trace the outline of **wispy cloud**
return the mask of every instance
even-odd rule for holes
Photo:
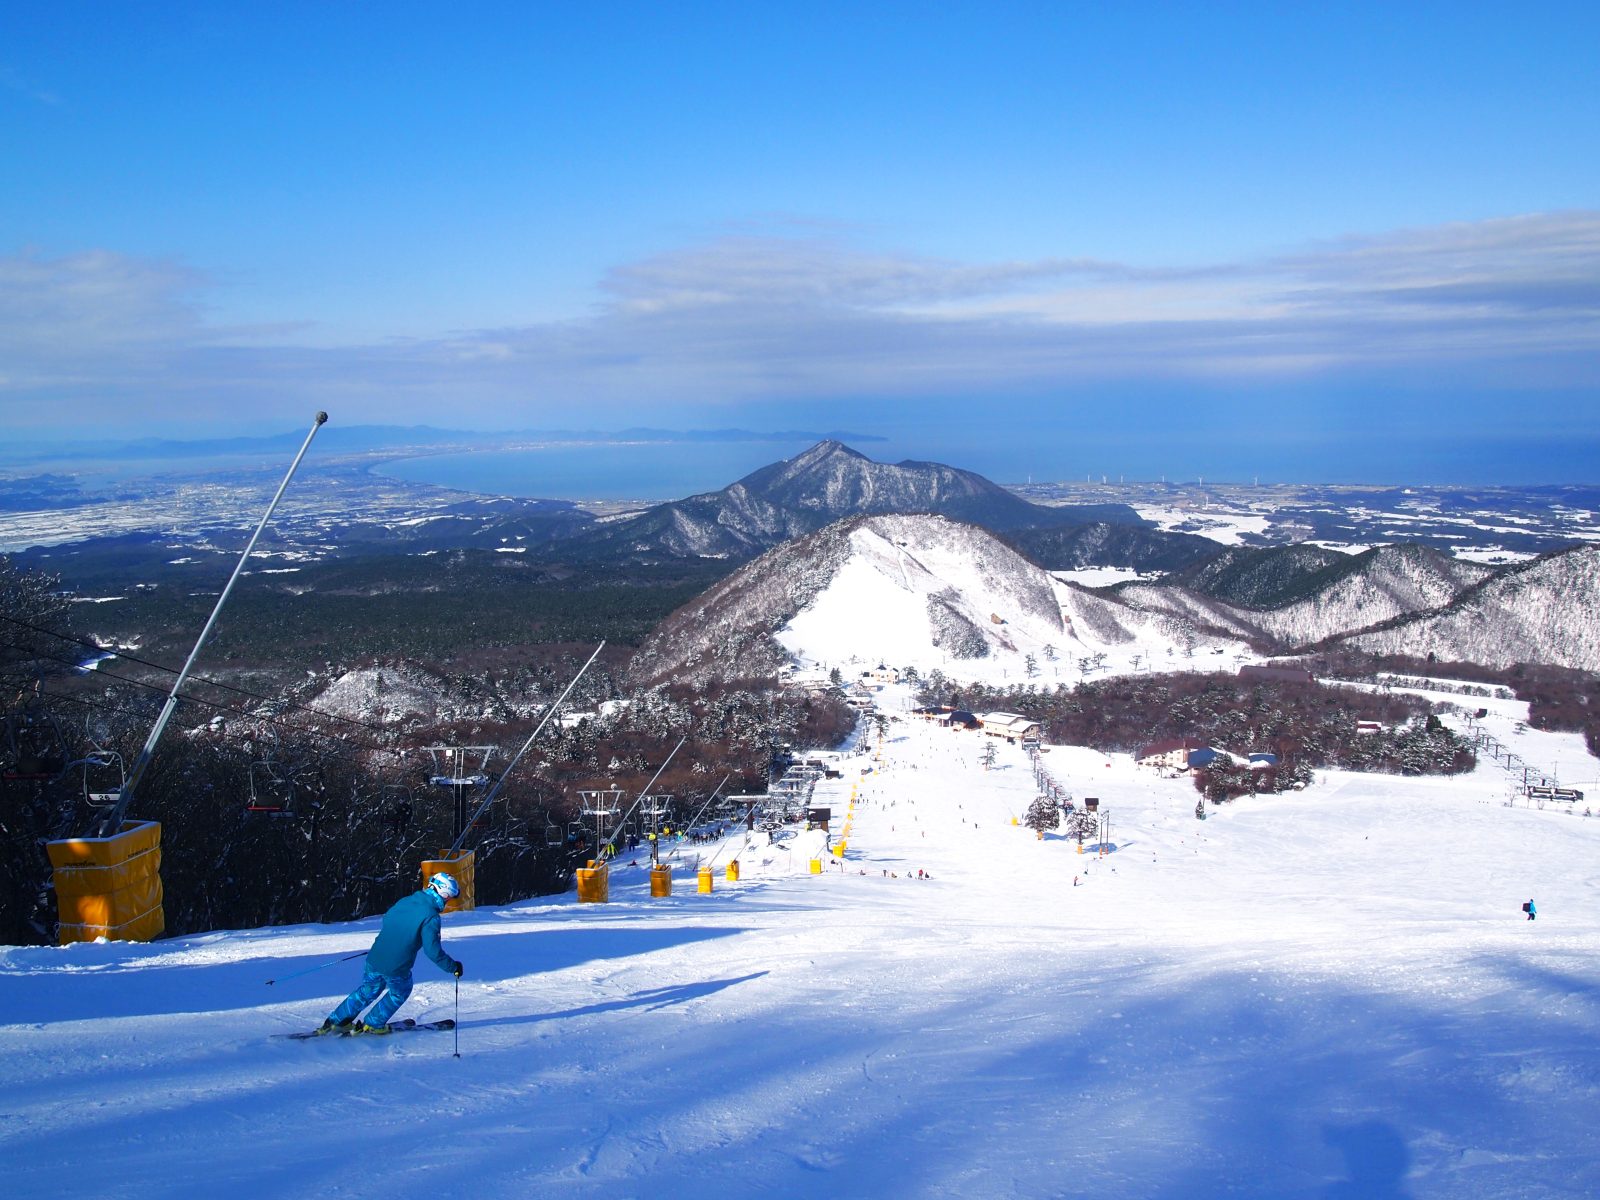
[[[36,103],[58,108],[63,102],[60,96],[51,91],[33,86],[18,70],[8,66],[0,66],[0,87],[6,90]]]
[[[236,396],[260,404],[345,401],[353,419],[437,419],[441,401],[489,422],[515,421],[545,401],[580,402],[630,420],[657,404],[1000,393],[1118,379],[1260,380],[1393,372],[1446,380],[1477,380],[1497,372],[1545,387],[1600,384],[1600,212],[1574,212],[1516,217],[1328,242],[1290,254],[1183,268],[1066,257],[999,263],[961,263],[868,247],[830,230],[780,238],[738,232],[616,267],[602,282],[604,300],[594,311],[571,320],[345,347],[266,345],[209,324],[198,304],[207,281],[181,265],[97,252],[56,259],[23,256],[0,261],[0,406],[50,396],[112,404],[132,398]]]

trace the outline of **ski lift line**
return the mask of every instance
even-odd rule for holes
[[[318,411],[315,416],[312,426],[250,539],[173,685],[167,700],[133,766],[117,801],[101,824],[102,837],[120,830],[123,817],[132,801],[166,726],[177,706],[179,694],[224,608],[254,548],[320,428],[328,420],[326,412]]]
[[[27,622],[1,613],[0,620],[89,649],[113,654],[117,658],[169,674],[177,674],[177,669],[139,657],[116,648],[101,645],[90,639],[81,638]],[[290,707],[332,720],[354,725],[380,733],[384,732],[383,728],[359,720],[313,707],[264,695],[204,675],[191,675],[191,680],[241,695],[264,703],[285,703]],[[39,657],[75,667],[82,665],[75,661],[40,652]],[[110,674],[102,668],[97,667],[95,674]],[[145,684],[150,687],[160,690],[159,685]]]
[[[466,822],[444,857],[453,858],[459,853],[466,836],[499,793],[506,780],[552,717],[600,654],[606,643],[602,640],[559,697],[546,711],[538,725],[510,761],[498,780],[490,789],[478,808]]]
[[[617,825],[618,829],[625,826],[639,808],[641,803],[669,764],[688,739],[685,734],[669,754],[636,799],[633,805]],[[603,847],[596,846],[597,858],[604,854]]]
[[[728,772],[715,790],[707,799],[685,828],[691,830],[695,827],[701,817],[731,777],[732,772]],[[678,855],[678,848],[675,848],[668,858]]]

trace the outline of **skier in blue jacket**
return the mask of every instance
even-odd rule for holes
[[[365,961],[365,974],[360,984],[317,1029],[319,1035],[342,1029],[365,1034],[390,1034],[389,1021],[411,993],[413,987],[412,970],[420,949],[442,970],[458,978],[464,973],[462,964],[445,953],[440,943],[440,916],[448,900],[460,894],[456,880],[446,872],[432,875],[426,887],[396,902],[384,915],[381,929]],[[370,1005],[374,1005],[363,1023],[356,1019]]]

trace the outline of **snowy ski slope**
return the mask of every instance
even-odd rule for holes
[[[1054,747],[1044,758],[1062,785],[1109,808],[1114,852],[1102,859],[1011,824],[1035,793],[1023,752],[1003,743],[995,770],[981,769],[982,737],[905,717],[817,798],[843,813],[853,783],[861,792],[843,867],[809,875],[805,841],[720,849],[714,895],[697,895],[686,863],[671,899],[649,899],[642,868],[618,867],[610,905],[578,905],[570,895],[446,917],[445,946],[464,961],[459,1060],[449,1033],[293,1042],[269,1036],[315,1024],[357,979],[357,961],[268,987],[263,982],[367,947],[377,922],[218,933],[141,945],[0,949],[0,1153],[9,1195],[94,1198],[351,1196],[654,1197],[1573,1197],[1600,1195],[1600,872],[1600,818],[1505,805],[1505,781],[1491,764],[1460,780],[1329,774],[1303,795],[1238,802],[1197,823],[1190,786],[1138,772],[1125,756]],[[452,983],[423,961],[405,1016],[452,1016]],[[1594,762],[1554,734],[1540,750]],[[730,885],[720,869],[737,850],[745,879]],[[1531,895],[1541,914],[1530,924],[1518,909]]]

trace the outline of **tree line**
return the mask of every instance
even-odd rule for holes
[[[544,645],[521,660],[491,668],[483,656],[451,655],[439,686],[453,694],[444,720],[338,721],[303,708],[340,669],[331,665],[292,687],[242,696],[196,684],[196,693],[226,701],[222,708],[185,700],[155,754],[129,816],[163,825],[164,903],[168,934],[269,925],[349,920],[378,911],[418,884],[420,863],[451,844],[457,811],[452,795],[428,783],[431,744],[493,745],[495,777],[587,657],[578,647]],[[687,741],[653,790],[673,795],[673,827],[688,820],[725,779],[725,793],[765,789],[770,760],[781,746],[835,745],[854,716],[833,696],[786,694],[769,681],[745,680],[705,690],[628,689],[620,659],[612,659],[576,688],[568,710],[591,710],[607,699],[621,700],[610,715],[551,722],[464,843],[476,852],[477,900],[490,905],[563,890],[596,845],[580,830],[577,789],[615,786],[631,803],[681,736]],[[45,842],[88,833],[99,818],[86,793],[118,787],[118,762],[132,764],[163,700],[160,673],[115,663],[125,674],[118,679],[74,669],[73,609],[48,578],[0,560],[0,758],[0,943],[47,943],[55,940],[55,906]]]
[[[936,671],[920,682],[919,701],[925,704],[950,704],[973,711],[1000,710],[1021,713],[1043,724],[1045,741],[1132,753],[1153,742],[1188,737],[1237,754],[1268,752],[1278,757],[1277,767],[1267,775],[1221,764],[1208,776],[1217,794],[1265,786],[1286,786],[1305,779],[1311,769],[1327,767],[1410,774],[1457,773],[1472,769],[1476,759],[1469,745],[1437,721],[1430,703],[1417,697],[1305,682],[1247,680],[1234,675],[1183,673],[1123,676],[1048,688],[953,684]]]

